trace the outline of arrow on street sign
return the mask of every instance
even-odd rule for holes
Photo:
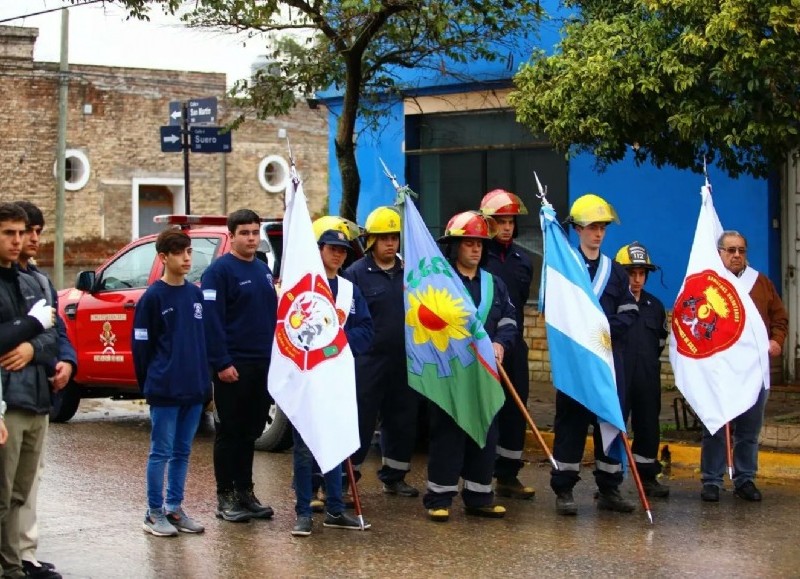
[[[232,150],[232,137],[230,131],[222,132],[222,127],[202,127],[194,126],[190,128],[190,147],[192,152],[203,153],[230,153]]]
[[[171,101],[169,104],[169,117],[168,121],[170,125],[182,125],[182,103],[179,101]]]
[[[181,126],[160,126],[160,135],[161,151],[166,153],[169,152],[180,152],[182,149]]]

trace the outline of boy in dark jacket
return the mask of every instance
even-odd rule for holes
[[[25,575],[21,560],[19,515],[21,506],[28,500],[36,477],[47,430],[50,405],[50,384],[47,377],[52,375],[57,354],[57,334],[54,328],[55,310],[46,304],[41,287],[30,276],[20,275],[16,262],[19,258],[28,224],[28,217],[23,209],[12,203],[0,203],[0,327],[4,330],[0,335],[0,379],[3,385],[3,400],[7,406],[4,422],[8,432],[7,444],[0,449],[0,517],[0,565],[5,576],[14,577]]]
[[[656,270],[657,266],[652,263],[647,248],[635,241],[619,249],[615,259],[628,272],[631,291],[638,305],[639,315],[636,321],[629,329],[625,336],[624,368],[626,392],[623,413],[625,419],[630,418],[634,434],[632,453],[647,496],[665,498],[669,496],[669,487],[659,482],[656,477],[661,471],[661,465],[657,457],[660,439],[661,383],[660,375],[661,367],[660,357],[666,343],[668,332],[665,308],[658,298],[644,289],[649,273]]]
[[[185,231],[165,230],[157,237],[156,250],[165,270],[162,278],[147,289],[136,307],[132,341],[134,362],[139,385],[150,407],[151,423],[151,447],[147,465],[147,492],[148,508],[142,529],[156,536],[176,536],[178,532],[201,533],[205,528],[187,515],[182,508],[191,445],[198,426],[204,403],[208,396],[210,383],[203,322],[203,299],[201,290],[184,279],[191,267],[192,254],[191,241]],[[164,495],[164,480],[165,470],[167,475],[166,501]]]

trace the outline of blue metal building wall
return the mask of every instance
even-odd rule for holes
[[[667,308],[671,308],[684,277],[699,211],[700,189],[704,182],[703,175],[671,168],[659,169],[649,164],[637,167],[630,158],[610,166],[602,174],[594,170],[595,158],[585,153],[571,160],[569,171],[569,195],[570,203],[585,193],[594,192],[613,204],[622,223],[610,225],[603,248],[605,253],[612,257],[621,246],[637,239],[647,247],[654,262],[663,268],[664,288],[659,272],[650,276],[646,288],[662,300]],[[771,257],[777,250],[771,240],[770,194],[767,181],[746,177],[733,179],[710,168],[715,207],[724,228],[738,230],[748,238],[749,247],[748,258],[754,267],[768,274],[777,274]]]
[[[365,131],[361,125],[357,126],[356,158],[362,183],[357,212],[358,223],[363,224],[370,211],[379,206],[394,204],[395,193],[388,179],[384,175],[380,160],[381,158],[396,175],[402,184],[405,167],[403,145],[405,129],[403,103],[399,101],[391,105],[388,116],[382,120],[382,125],[379,131]],[[329,209],[331,214],[338,214],[342,195],[341,177],[336,159],[335,144],[336,124],[341,105],[341,100],[335,100],[325,103],[329,108]]]

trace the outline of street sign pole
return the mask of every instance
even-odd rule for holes
[[[190,207],[190,174],[189,165],[190,143],[191,136],[189,132],[188,111],[187,103],[184,101],[182,104],[182,129],[181,133],[184,171],[184,189],[185,205],[184,212],[187,216],[191,214]]]

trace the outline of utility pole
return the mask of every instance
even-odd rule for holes
[[[61,38],[59,76],[58,113],[58,128],[56,160],[56,194],[55,217],[54,270],[54,281],[57,289],[62,289],[64,285],[64,228],[65,196],[66,166],[65,162],[68,103],[68,45],[69,23],[69,9],[63,9],[61,23]]]

